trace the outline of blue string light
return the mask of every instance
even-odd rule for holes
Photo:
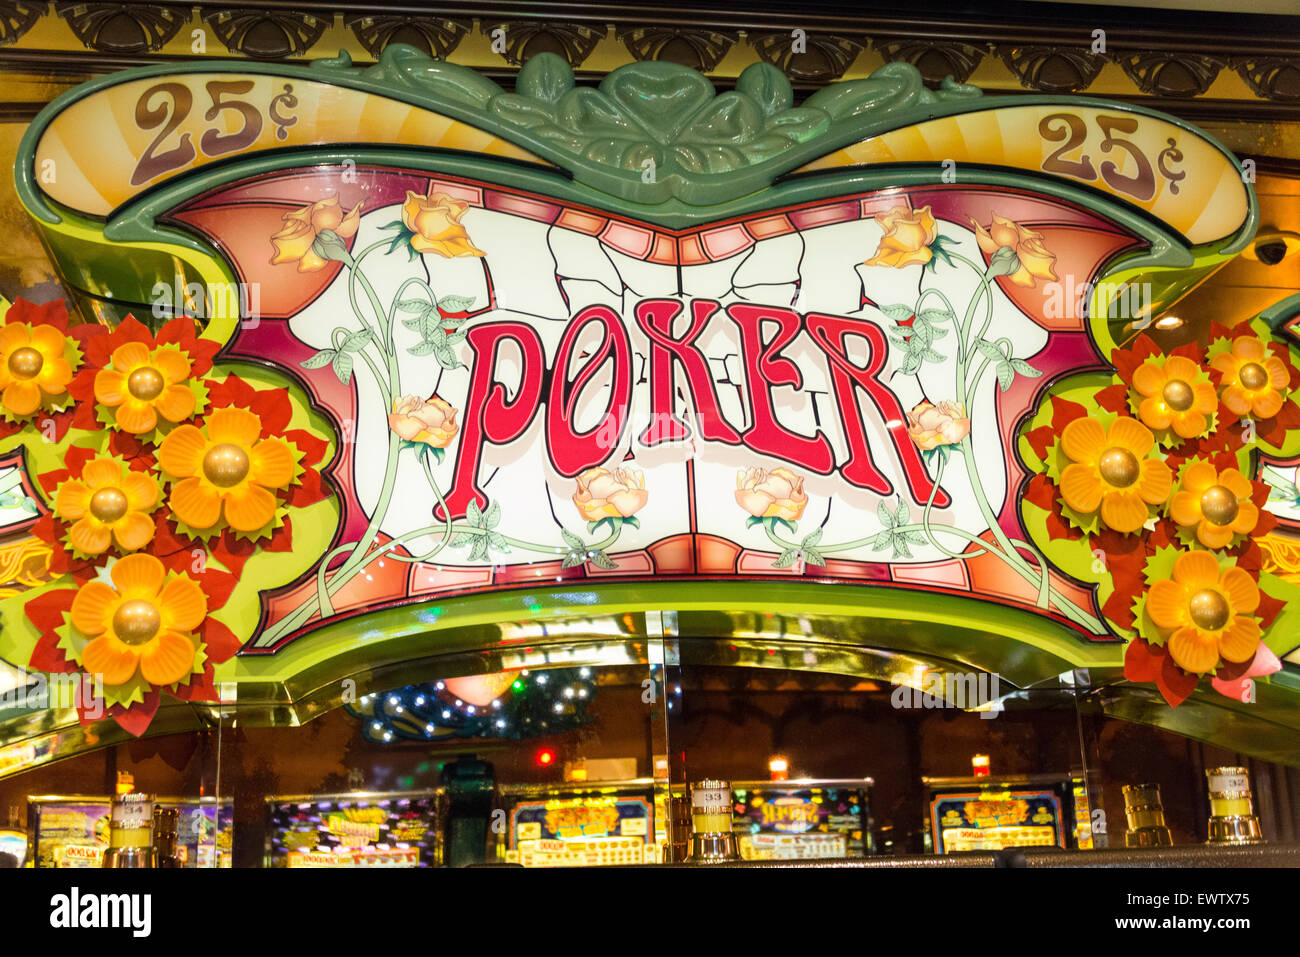
[[[440,680],[364,695],[356,704],[344,704],[345,711],[362,722],[364,738],[380,744],[401,741],[428,741],[448,737],[477,737],[516,740],[564,732],[588,723],[587,708],[596,693],[595,678],[588,667],[532,672],[522,671],[500,696],[488,705],[476,706],[457,699]]]

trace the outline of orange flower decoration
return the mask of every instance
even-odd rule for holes
[[[1258,419],[1271,419],[1281,410],[1290,379],[1288,367],[1282,360],[1271,352],[1263,340],[1250,336],[1242,336],[1233,340],[1230,352],[1221,353],[1211,360],[1211,366],[1221,372],[1222,402],[1235,414],[1241,416],[1251,415]]]
[[[79,478],[68,479],[59,485],[54,502],[54,513],[59,518],[73,523],[69,532],[69,541],[76,550],[86,555],[100,555],[108,549],[113,540],[125,551],[135,551],[147,545],[154,538],[155,526],[148,514],[158,503],[159,490],[155,480],[145,473],[131,470],[121,461],[108,456],[87,461]]]
[[[1164,461],[1149,457],[1155,444],[1152,432],[1135,419],[1120,416],[1106,429],[1093,418],[1081,418],[1070,422],[1061,433],[1061,449],[1072,462],[1061,471],[1060,487],[1066,504],[1077,512],[1088,514],[1100,510],[1101,520],[1113,530],[1127,534],[1141,529],[1149,517],[1148,505],[1164,504],[1172,488],[1172,471]]]
[[[75,629],[94,639],[82,651],[82,666],[87,673],[101,675],[105,685],[123,685],[138,673],[153,686],[174,684],[192,672],[197,646],[193,633],[207,616],[207,599],[199,584],[184,574],[169,578],[161,561],[151,555],[139,554],[125,557],[114,564],[110,574],[115,587],[97,579],[82,586],[72,602],[70,617]]]
[[[938,237],[937,226],[929,205],[914,211],[906,205],[900,205],[885,212],[876,214],[875,218],[884,233],[872,258],[866,261],[865,265],[901,268],[909,265],[929,263],[933,256],[932,246]]]
[[[485,253],[473,245],[461,221],[471,204],[434,190],[432,181],[424,197],[408,189],[401,211],[401,221],[410,234],[410,246],[419,253],[433,253],[446,258],[466,256],[483,257]]]
[[[1138,407],[1138,416],[1145,425],[1156,431],[1170,429],[1183,440],[1204,434],[1210,423],[1209,417],[1219,407],[1214,385],[1207,381],[1196,381],[1202,370],[1198,364],[1183,356],[1169,356],[1163,366],[1153,359],[1144,361],[1133,373],[1133,387],[1143,397]]]
[[[246,409],[232,407],[215,410],[207,419],[204,430],[192,425],[182,425],[168,434],[158,449],[158,462],[163,471],[179,480],[173,485],[168,503],[176,517],[195,530],[212,529],[223,518],[236,531],[251,532],[264,528],[273,518],[278,503],[272,490],[285,489],[295,477],[295,458],[289,444],[278,438],[261,438],[261,417]]]
[[[151,350],[143,342],[126,342],[113,351],[110,365],[95,374],[94,393],[97,402],[114,410],[114,420],[121,430],[136,435],[148,433],[157,428],[159,417],[172,424],[190,417],[195,412],[195,395],[184,382],[191,373],[191,363],[184,353],[174,347],[164,346]]]
[[[336,195],[285,214],[282,218],[282,228],[271,237],[275,253],[270,264],[297,263],[297,272],[319,271],[328,265],[328,261],[316,254],[312,247],[321,231],[330,230],[345,240],[356,233],[363,203],[359,202],[345,214]]]
[[[975,230],[978,244],[982,252],[991,258],[1001,247],[1008,247],[1014,250],[1019,260],[1019,267],[1009,277],[1015,285],[1032,288],[1041,280],[1058,281],[1053,269],[1057,257],[1047,249],[1043,242],[1042,234],[1000,216],[993,215],[991,224],[986,228],[973,219],[970,220]]]
[[[1254,486],[1236,468],[1229,468],[1218,472],[1210,462],[1196,461],[1187,466],[1183,473],[1179,491],[1171,498],[1169,515],[1178,525],[1195,528],[1198,541],[1207,548],[1220,549],[1228,545],[1236,535],[1248,534],[1257,526],[1260,511],[1250,499]]]
[[[64,356],[68,340],[57,328],[49,325],[31,325],[24,322],[0,326],[0,400],[7,411],[17,416],[31,415],[45,402],[65,395],[72,377],[72,368]]]
[[[1213,555],[1204,551],[1190,551],[1180,555],[1174,565],[1172,578],[1155,582],[1148,591],[1146,613],[1158,627],[1173,632],[1168,641],[1169,652],[1176,664],[1188,673],[1203,674],[1216,667],[1220,658],[1235,663],[1247,662],[1255,655],[1262,632],[1259,622],[1251,616],[1261,603],[1258,585],[1244,569],[1234,566],[1222,571]]]

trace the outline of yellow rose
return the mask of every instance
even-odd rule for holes
[[[455,420],[457,410],[444,400],[436,395],[425,401],[415,396],[404,396],[399,399],[388,419],[392,431],[407,441],[428,445],[437,448],[446,448],[458,430]]]
[[[442,193],[435,193],[430,183],[428,196],[421,196],[409,190],[401,209],[402,224],[414,234],[410,240],[412,248],[421,253],[433,253],[447,258],[463,256],[485,256],[484,252],[472,244],[460,221],[470,205]]]
[[[1010,275],[1011,281],[1020,286],[1033,287],[1041,280],[1058,281],[1053,269],[1057,257],[1042,245],[1042,235],[1002,217],[993,214],[991,225],[987,229],[972,219],[981,251],[990,258],[1001,247],[1011,247],[1021,262],[1019,269]]]
[[[617,468],[611,472],[603,467],[593,467],[576,476],[577,490],[573,497],[574,503],[584,520],[593,521],[608,518],[629,518],[646,505],[649,493],[644,489],[644,476],[640,470],[627,467]]]
[[[737,503],[754,517],[763,518],[780,518],[795,522],[801,517],[808,502],[808,497],[802,488],[803,478],[783,467],[769,471],[752,467],[739,471],[735,495]]]
[[[938,236],[936,223],[929,205],[913,212],[906,205],[893,208],[883,213],[876,214],[875,219],[885,232],[873,257],[864,264],[871,266],[885,266],[899,268],[915,264],[925,264],[931,260],[933,253],[930,247]]]
[[[276,253],[270,264],[298,262],[298,272],[309,272],[324,268],[328,262],[313,251],[312,246],[320,232],[328,228],[345,240],[354,235],[359,225],[359,213],[363,203],[359,202],[345,215],[336,195],[284,215],[282,229],[271,237]]]
[[[928,401],[923,401],[907,414],[909,435],[920,450],[924,451],[960,443],[970,431],[970,420],[960,402],[942,401],[936,406]]]

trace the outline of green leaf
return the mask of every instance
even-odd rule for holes
[[[467,506],[466,513],[466,519],[474,528],[484,528],[483,514],[475,498],[471,498]]]
[[[898,343],[903,344],[907,342],[912,335],[911,327],[897,326],[887,327],[886,331],[888,335]]]
[[[908,549],[905,537],[901,535],[895,535],[892,542],[893,546],[892,559],[896,559],[901,557],[908,558],[912,557],[910,550]]]
[[[640,530],[640,524],[638,519],[634,516],[629,516],[622,519],[623,525],[630,525]]]
[[[417,298],[399,300],[396,304],[396,308],[401,311],[416,313],[421,313],[427,309],[430,304],[428,300]],[[402,224],[399,222],[395,224],[390,224],[388,228],[395,225],[400,228]],[[404,324],[412,322],[410,320],[403,320]]]
[[[569,552],[566,556],[562,563],[562,568],[569,568],[581,565],[586,561],[586,552]]]
[[[756,516],[751,516],[746,519],[746,528],[749,529],[763,522],[763,518]]]
[[[933,267],[939,258],[949,266],[954,266],[954,262],[946,249],[946,245],[957,245],[957,241],[942,235],[937,235],[935,241],[929,246],[935,258],[931,259],[927,266]]]
[[[870,547],[874,550],[881,550],[892,545],[895,534],[891,529],[885,529],[878,533],[870,540]]]
[[[802,548],[806,565],[819,566],[825,566],[825,560],[821,553],[815,548],[806,545]]]
[[[470,543],[471,539],[476,537],[467,532],[460,531],[453,534],[448,543],[449,547],[462,547]]]
[[[806,549],[817,544],[821,539],[824,532],[824,528],[818,528],[803,538],[801,543],[801,547]]]
[[[924,533],[917,531],[904,531],[900,533],[905,540],[912,543],[920,545],[927,544],[928,540]]]
[[[1010,362],[1006,361],[1001,361],[995,367],[995,372],[1000,390],[1004,392],[1008,390],[1012,384],[1014,380],[1015,373]]]
[[[1003,246],[998,248],[990,258],[990,262],[985,274],[991,277],[1016,273],[1021,268],[1021,262],[1014,248],[1007,246]]]
[[[340,382],[344,385],[349,385],[353,369],[353,359],[351,355],[343,352],[338,352],[334,358],[333,363],[333,368]]]
[[[887,317],[896,322],[903,322],[910,318],[914,315],[914,311],[911,307],[899,304],[893,304],[880,307],[880,311]]]
[[[1016,358],[1010,360],[1013,368],[1016,372],[1027,377],[1036,378],[1041,376],[1042,372],[1034,367],[1024,360]]]
[[[415,356],[424,356],[432,354],[437,347],[435,343],[428,341],[423,341],[408,349],[408,353]]]
[[[797,530],[796,524],[782,517],[774,517],[772,523],[773,531],[778,523],[785,526],[791,534],[795,534]]]
[[[878,504],[877,514],[880,522],[885,529],[892,529],[896,523],[893,514],[884,500],[881,500]]]
[[[918,372],[922,361],[919,353],[909,353],[906,358],[901,369],[904,374],[912,375]]]
[[[1002,350],[996,343],[983,339],[978,339],[975,345],[978,352],[993,361],[1001,361],[1006,358]]]
[[[467,330],[459,330],[446,335],[446,341],[448,345],[453,345],[465,340],[467,334]]]
[[[451,370],[463,367],[463,364],[457,359],[449,346],[444,343],[434,345],[434,354],[441,366],[445,369]]]
[[[341,347],[343,351],[350,352],[356,352],[361,350],[372,338],[372,333],[368,330],[362,330],[350,334],[344,341]]]
[[[488,543],[485,536],[477,536],[469,557],[469,561],[479,561],[488,559]]]
[[[603,550],[597,552],[591,560],[598,567],[608,570],[616,569],[618,566]]]
[[[509,553],[510,549],[507,541],[502,535],[494,531],[490,531],[486,536],[490,546],[504,553]]]
[[[484,516],[485,527],[490,529],[496,528],[499,523],[501,516],[501,506],[499,501],[494,500],[489,506]]]
[[[920,360],[934,362],[941,362],[945,360],[945,356],[932,348],[926,347],[920,353]]]
[[[772,567],[781,568],[786,568],[791,566],[796,560],[798,553],[796,549],[791,548],[782,552],[776,560],[772,562]]]
[[[474,303],[474,298],[470,297],[455,295],[451,295],[442,298],[438,302],[438,307],[442,310],[448,312],[459,312],[468,310]]]
[[[335,350],[331,349],[322,349],[308,359],[301,362],[300,366],[307,369],[312,370],[321,368],[331,363],[337,354]]]
[[[896,508],[896,520],[893,526],[907,525],[910,521],[910,510],[908,506],[900,495]]]

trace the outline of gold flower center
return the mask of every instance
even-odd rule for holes
[[[13,351],[8,358],[8,369],[14,375],[21,378],[31,378],[36,376],[41,370],[45,361],[43,356],[37,349],[30,347],[22,347]]]
[[[1177,411],[1186,411],[1192,407],[1194,399],[1194,393],[1192,387],[1186,382],[1182,380],[1170,380],[1164,387],[1162,395],[1165,402],[1169,407]]]
[[[1120,487],[1128,487],[1138,480],[1140,473],[1140,465],[1135,455],[1127,449],[1113,446],[1101,455],[1098,464],[1100,473],[1103,479],[1113,486]]]
[[[1214,631],[1223,628],[1229,620],[1231,609],[1226,599],[1216,590],[1207,588],[1198,591],[1191,597],[1188,608],[1191,619],[1196,626],[1207,631]]]
[[[157,633],[161,625],[161,616],[156,606],[149,601],[141,600],[131,600],[120,605],[113,617],[113,631],[122,642],[129,645],[141,645],[151,640]]]
[[[1242,366],[1239,371],[1238,377],[1241,385],[1250,390],[1256,390],[1264,388],[1269,383],[1269,377],[1267,372],[1260,363],[1251,362]]]
[[[159,371],[151,367],[146,366],[137,369],[129,374],[127,384],[128,390],[131,395],[139,400],[148,401],[157,397],[163,390],[165,386],[165,379]]]
[[[202,465],[205,476],[215,485],[226,488],[236,485],[248,475],[250,465],[248,455],[239,445],[224,443],[213,447],[205,454]]]
[[[1226,525],[1233,521],[1239,512],[1239,503],[1235,494],[1222,485],[1214,485],[1206,490],[1203,494],[1200,501],[1202,513],[1208,520],[1217,525]]]
[[[90,501],[90,510],[92,515],[101,522],[108,524],[115,522],[124,516],[128,509],[128,501],[124,493],[116,488],[108,487],[100,489],[93,494]]]

